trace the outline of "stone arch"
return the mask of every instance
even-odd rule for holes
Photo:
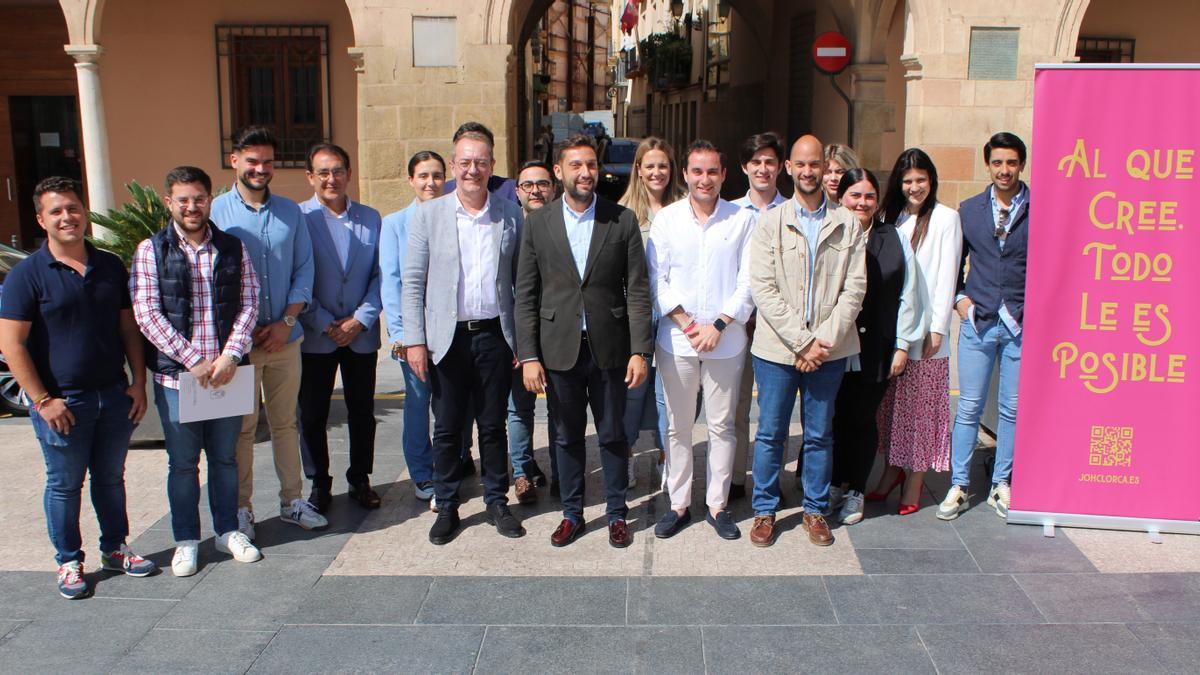
[[[87,45],[96,44],[101,30],[100,23],[104,13],[105,0],[59,0],[67,24],[70,43],[74,45]]]
[[[1085,16],[1091,0],[1065,0],[1060,12],[1054,46],[1054,54],[1064,61],[1074,60],[1079,33]]]

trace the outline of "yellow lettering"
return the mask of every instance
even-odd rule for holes
[[[1086,148],[1084,139],[1080,138],[1077,140],[1072,154],[1063,157],[1058,164],[1057,170],[1062,172],[1066,166],[1065,176],[1070,179],[1077,165],[1081,169],[1085,178],[1091,178],[1091,173],[1088,165]]]

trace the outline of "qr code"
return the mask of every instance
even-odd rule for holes
[[[1130,467],[1132,459],[1132,444],[1134,431],[1132,427],[1102,426],[1092,426],[1090,434],[1089,465],[1107,467]]]

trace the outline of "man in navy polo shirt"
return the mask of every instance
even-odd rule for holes
[[[41,249],[15,266],[6,279],[0,319],[0,347],[14,375],[33,401],[30,418],[45,459],[47,475],[44,504],[49,534],[57,553],[59,594],[68,599],[84,598],[92,592],[82,573],[84,557],[79,524],[83,479],[90,469],[91,499],[100,524],[101,567],[139,577],[151,575],[156,565],[134,554],[124,542],[129,532],[124,481],[125,460],[133,428],[142,418],[147,408],[144,356],[140,334],[132,314],[125,267],[115,255],[94,248],[85,238],[88,220],[78,180],[54,176],[40,182],[33,191],[38,222],[49,237]],[[123,365],[127,359],[134,377],[130,386]]]

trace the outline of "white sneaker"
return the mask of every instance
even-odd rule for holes
[[[429,500],[429,508],[431,512],[436,513],[439,511],[436,497],[434,497]]]
[[[319,529],[328,526],[328,521],[321,514],[317,512],[314,506],[306,500],[299,498],[293,500],[290,507],[282,507],[280,518],[284,522],[295,524],[307,530]]]
[[[864,496],[861,492],[854,490],[850,490],[846,492],[843,504],[839,514],[839,520],[845,525],[851,525],[859,522],[863,519],[864,513]]]
[[[178,541],[171,563],[171,568],[175,577],[186,577],[196,574],[197,570],[198,548],[199,541],[194,540]]]
[[[953,485],[948,492],[945,498],[939,506],[936,514],[937,518],[944,520],[952,520],[958,517],[962,511],[967,510],[969,496],[965,489],[957,485]]]
[[[231,555],[238,562],[251,563],[262,559],[262,555],[259,549],[253,545],[245,535],[239,531],[230,531],[216,537],[215,543],[217,551]]]
[[[1007,518],[1011,496],[1011,488],[1007,482],[1000,482],[992,487],[987,500],[987,504],[992,507],[1000,517]]]
[[[238,531],[245,535],[251,541],[255,539],[255,518],[253,512],[248,508],[240,507],[237,514],[238,520]]]
[[[847,497],[847,492],[841,486],[831,485],[828,494],[828,498],[829,508],[831,512],[836,511],[842,507],[844,501]]]

